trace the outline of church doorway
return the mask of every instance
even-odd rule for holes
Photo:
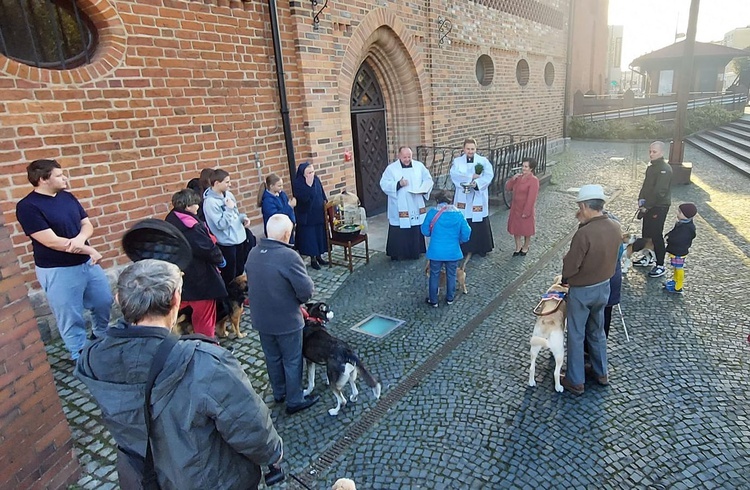
[[[355,77],[351,94],[351,122],[353,142],[357,194],[368,216],[376,215],[385,211],[387,204],[387,197],[382,191],[379,184],[382,174],[389,162],[386,132],[386,114],[384,98],[380,86],[370,65],[364,61]]]

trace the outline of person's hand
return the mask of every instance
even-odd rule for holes
[[[645,207],[641,206],[640,208],[639,206],[639,211],[640,213],[644,214],[649,210]]]
[[[236,207],[236,206],[233,200],[227,197],[224,201],[225,204],[228,209],[232,209]]]
[[[90,249],[89,253],[90,259],[91,264],[94,265],[98,263],[98,261],[100,261],[102,257],[102,255],[94,249],[89,247]]]
[[[522,175],[521,173],[517,173],[513,175],[512,180],[516,180],[522,177]]]
[[[472,180],[475,180],[480,177],[480,175],[475,173],[472,176]]]
[[[645,205],[646,200],[644,199],[639,199],[638,202],[638,207],[641,208]]]
[[[521,214],[523,215],[521,216],[524,220],[525,219],[529,218],[529,216],[525,214]]]
[[[245,218],[243,221],[243,225],[245,228],[249,228],[250,226],[250,222],[251,222],[249,218]]]
[[[289,205],[292,207],[295,207],[297,203],[297,201],[295,197],[291,197],[289,201]]]
[[[71,239],[70,239],[68,243],[65,251],[69,253],[81,253],[84,247],[86,246],[84,237],[77,236]]]
[[[402,178],[399,182],[400,187],[403,187],[401,188],[408,186],[409,182],[408,180],[402,177]]]

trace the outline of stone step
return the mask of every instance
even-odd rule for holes
[[[703,133],[704,136],[709,136],[727,143],[733,150],[740,151],[745,154],[750,158],[750,138],[742,134],[738,135],[731,132],[724,128],[719,128]]]
[[[725,164],[734,168],[745,175],[750,176],[750,159],[748,156],[740,157],[726,150],[726,146],[719,141],[711,141],[711,138],[701,135],[694,135],[687,138],[685,141],[692,146],[715,158]]]

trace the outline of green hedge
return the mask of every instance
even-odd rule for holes
[[[584,120],[580,118],[573,118],[569,127],[571,138],[588,139],[617,140],[643,139],[645,140],[666,139],[674,135],[673,127],[661,123],[653,117],[647,116],[634,121],[630,119],[621,119],[593,122]],[[718,105],[701,106],[688,112],[685,134],[691,134],[698,131],[714,128],[738,119],[742,115],[742,111],[729,111]]]

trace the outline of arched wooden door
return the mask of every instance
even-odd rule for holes
[[[388,162],[384,99],[379,85],[372,69],[365,60],[361,66],[355,78],[351,95],[351,119],[354,149],[355,169],[357,193],[364,208],[369,216],[381,213],[387,208],[387,198],[380,188],[379,182]]]

